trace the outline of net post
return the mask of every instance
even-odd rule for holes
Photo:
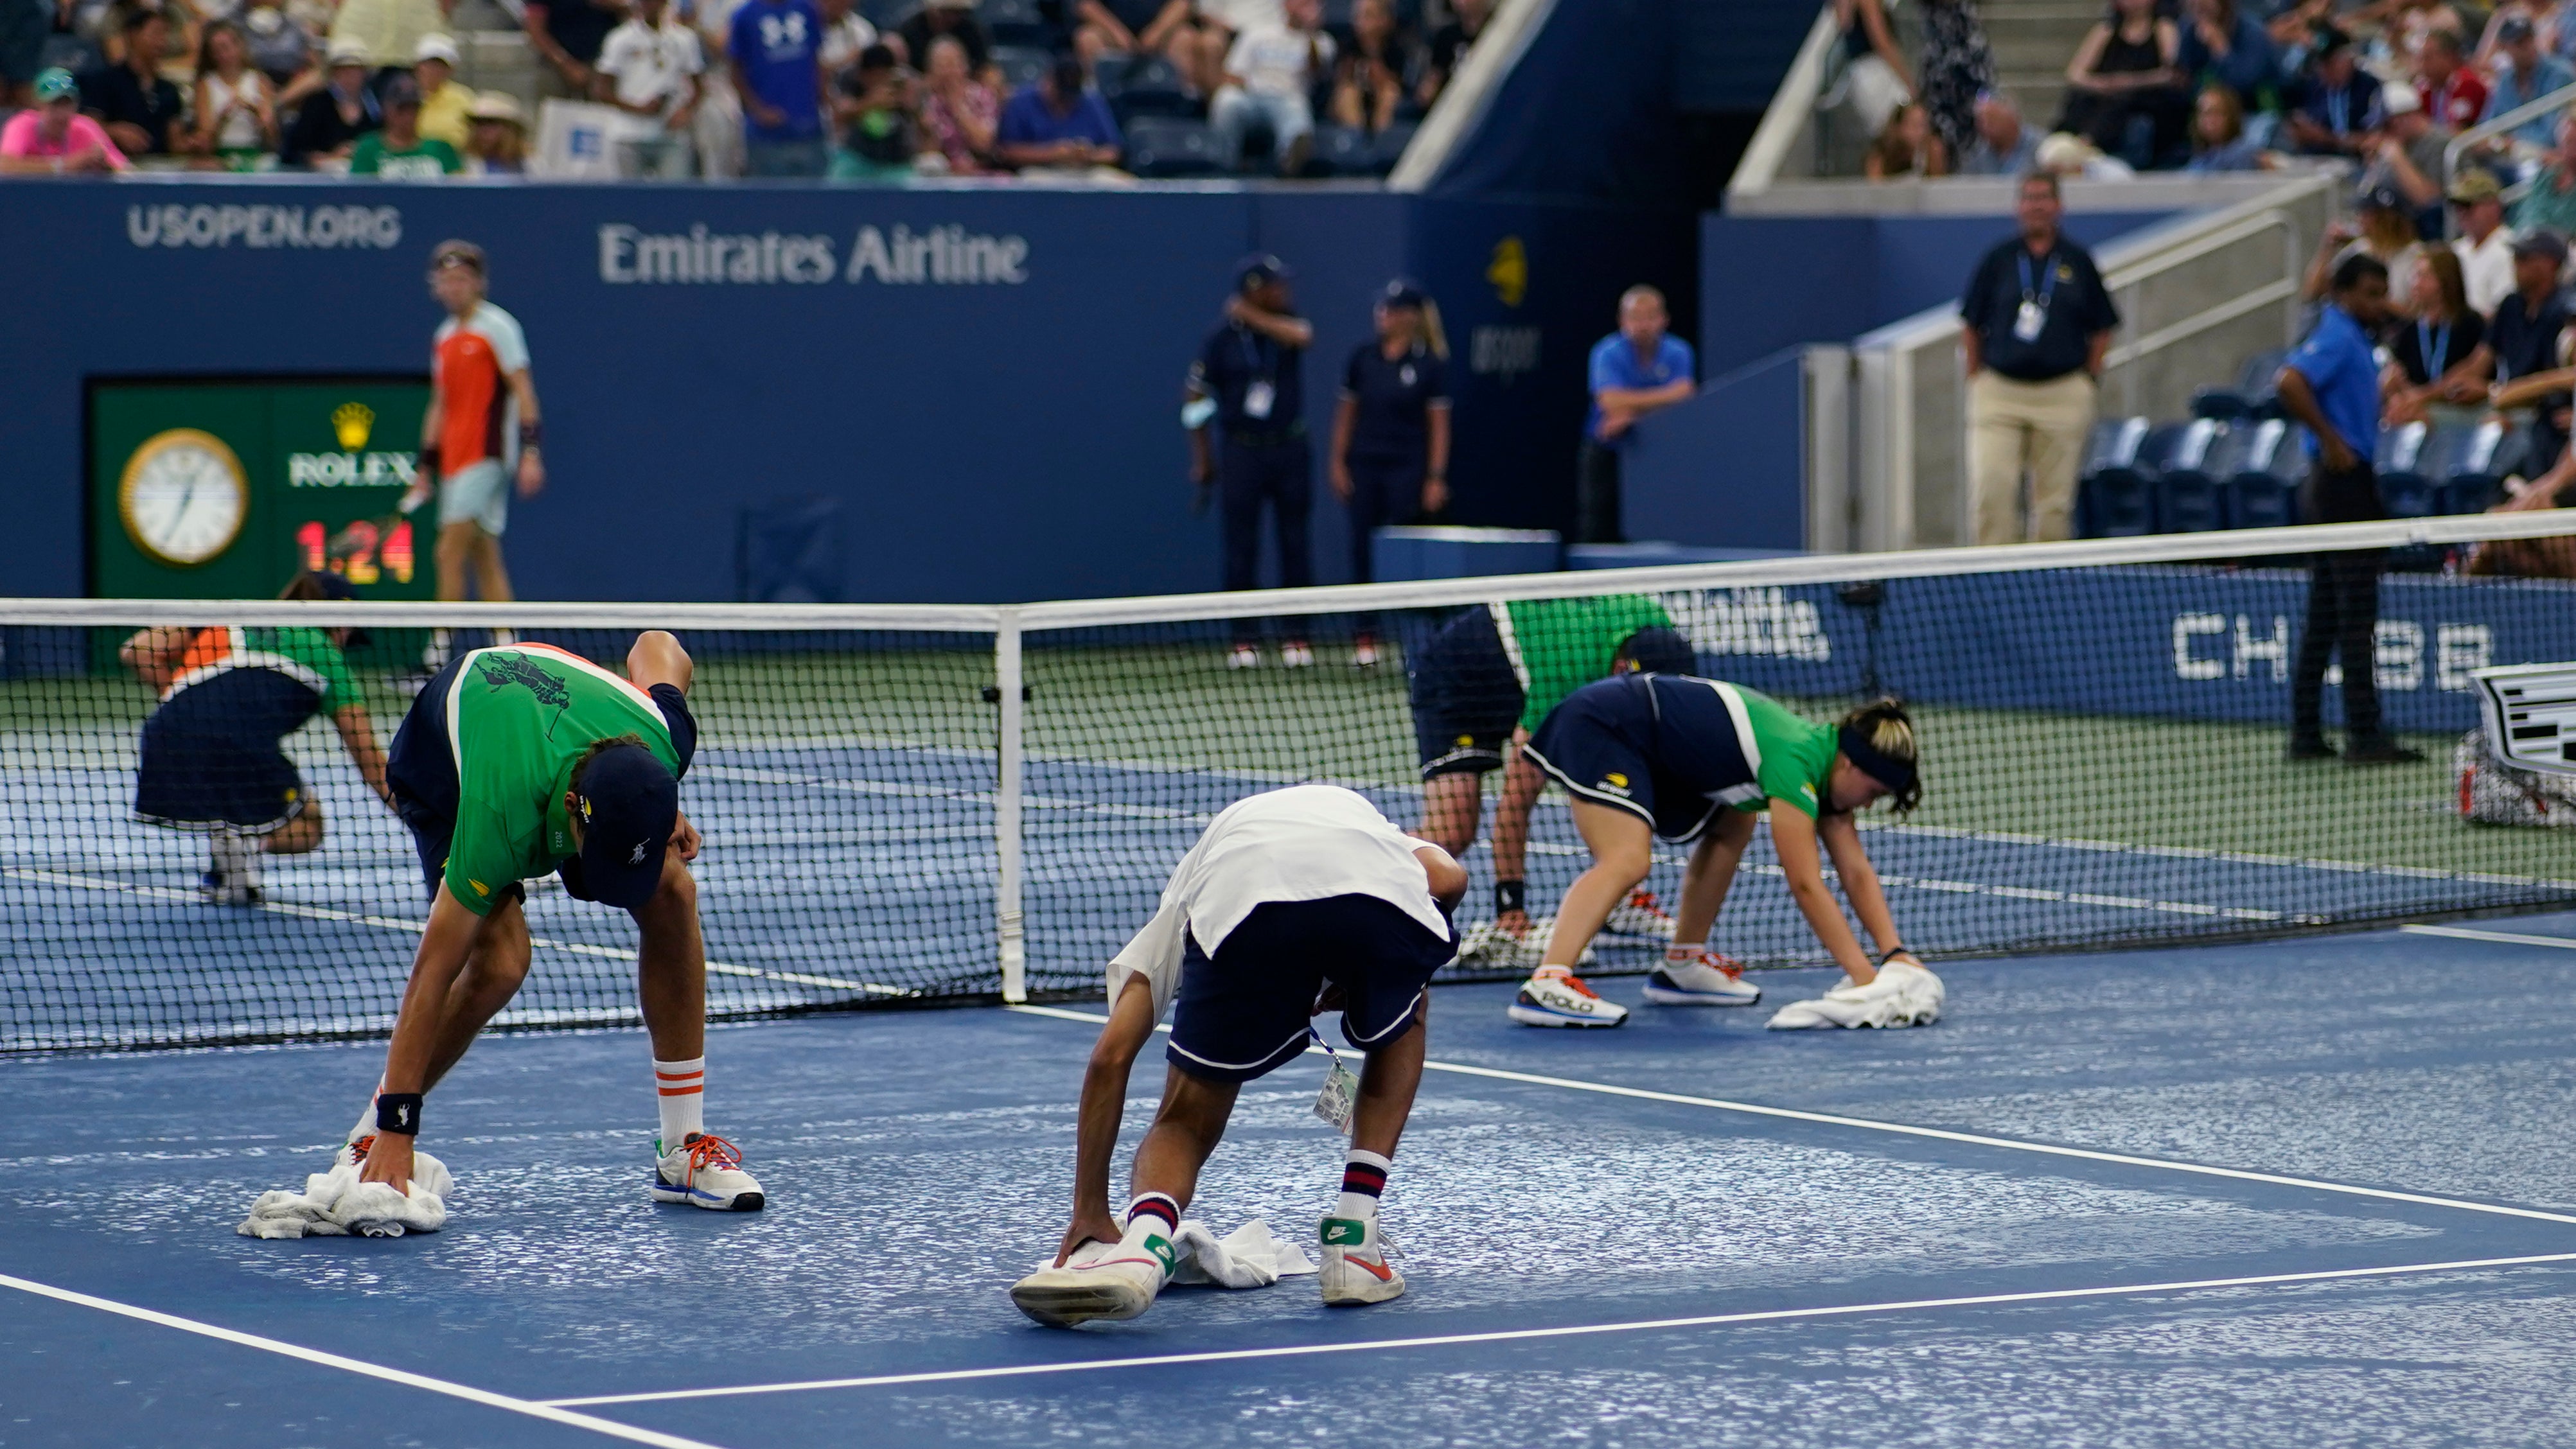
[[[1024,932],[1022,911],[1023,679],[1019,609],[1005,606],[998,611],[995,639],[998,732],[995,834],[998,862],[996,885],[998,947],[1003,999],[1014,1004],[1026,1001]]]

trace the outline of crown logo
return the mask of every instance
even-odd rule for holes
[[[1506,306],[1518,308],[1525,298],[1529,277],[1529,267],[1526,247],[1517,235],[1503,237],[1494,247],[1485,278],[1494,288],[1497,296]]]
[[[361,403],[349,402],[335,409],[331,416],[331,422],[339,444],[344,451],[356,451],[364,448],[368,441],[375,416],[373,410]]]

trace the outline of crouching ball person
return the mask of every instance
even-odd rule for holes
[[[1457,952],[1450,912],[1466,888],[1466,873],[1443,849],[1402,833],[1360,795],[1334,786],[1299,786],[1242,799],[1220,813],[1176,868],[1155,915],[1107,968],[1111,1015],[1090,1058],[1079,1105],[1074,1212],[1055,1263],[1014,1285],[1012,1301],[1033,1320],[1055,1326],[1140,1316],[1175,1270],[1174,1233],[1242,1086],[1303,1055],[1317,1011],[1339,1006],[1345,1040],[1368,1054],[1358,1087],[1340,1199],[1321,1225],[1320,1291],[1326,1305],[1362,1305],[1399,1297],[1405,1281],[1387,1261],[1376,1209],[1424,1067],[1428,979]],[[1177,995],[1162,1103],[1132,1165],[1130,1203],[1123,1222],[1109,1210],[1108,1179],[1132,1063]]]
[[[651,1043],[661,1130],[648,1182],[653,1199],[715,1210],[759,1210],[766,1198],[730,1143],[702,1129],[705,953],[690,862],[699,836],[678,810],[678,782],[694,752],[697,729],[685,698],[694,667],[675,637],[659,630],[641,633],[627,657],[626,678],[553,646],[530,644],[474,649],[451,662],[420,692],[395,738],[387,771],[396,809],[413,834],[432,900],[375,1098],[342,1151],[361,1165],[361,1180],[406,1187],[426,1094],[463,1057],[480,1027],[513,998],[530,968],[531,950],[522,880],[560,872],[567,895],[628,911],[640,929],[638,988]]]
[[[1852,709],[1833,726],[1810,722],[1754,689],[1693,677],[1630,674],[1577,689],[1545,720],[1526,752],[1573,796],[1570,812],[1595,862],[1567,891],[1539,969],[1508,1010],[1512,1020],[1535,1026],[1592,1028],[1620,1026],[1628,1009],[1602,999],[1573,976],[1573,964],[1610,913],[1648,874],[1654,838],[1693,845],[1684,873],[1672,945],[1643,988],[1648,1001],[1673,1006],[1749,1006],[1757,997],[1734,962],[1705,944],[1753,836],[1756,816],[1767,812],[1781,873],[1818,942],[1849,979],[1820,999],[1786,1006],[1767,1024],[1774,1028],[1907,1026],[1937,1020],[1945,997],[1941,982],[1903,945],[1856,823],[1856,813],[1884,797],[1900,812],[1912,809],[1921,790],[1914,725],[1901,704],[1886,698]],[[1849,906],[1881,950],[1875,961],[1863,950],[1823,870],[1828,857]]]

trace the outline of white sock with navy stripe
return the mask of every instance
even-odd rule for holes
[[[654,1060],[653,1067],[656,1080],[662,1150],[666,1155],[685,1144],[690,1135],[703,1133],[703,1082],[705,1057],[683,1061]]]
[[[1362,1149],[1352,1148],[1347,1151],[1342,1186],[1333,1215],[1338,1218],[1364,1222],[1376,1216],[1392,1165],[1389,1157]]]

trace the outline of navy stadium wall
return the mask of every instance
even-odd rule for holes
[[[1320,330],[1307,373],[1308,424],[1325,437],[1342,360],[1369,333],[1368,298],[1396,270],[1413,272],[1443,301],[1458,357],[1457,522],[1556,527],[1568,521],[1585,348],[1611,328],[1617,292],[1645,280],[1673,293],[1681,335],[1695,331],[1694,219],[1687,215],[1359,192],[1175,187],[1117,191],[389,186],[178,182],[21,184],[0,213],[0,255],[33,280],[15,302],[15,346],[0,361],[0,474],[15,525],[0,536],[0,594],[84,594],[82,398],[86,381],[114,377],[335,375],[422,371],[437,312],[423,281],[429,246],[450,235],[478,240],[493,256],[495,299],[526,325],[547,418],[548,493],[516,511],[509,537],[514,576],[531,598],[721,600],[737,596],[735,541],[743,511],[815,496],[838,500],[846,555],[840,597],[876,601],[1006,601],[1205,589],[1217,585],[1215,520],[1190,515],[1177,413],[1181,378],[1245,250],[1274,249],[1300,267],[1299,299]],[[1314,537],[1322,582],[1347,577],[1344,524],[1318,471]]]

